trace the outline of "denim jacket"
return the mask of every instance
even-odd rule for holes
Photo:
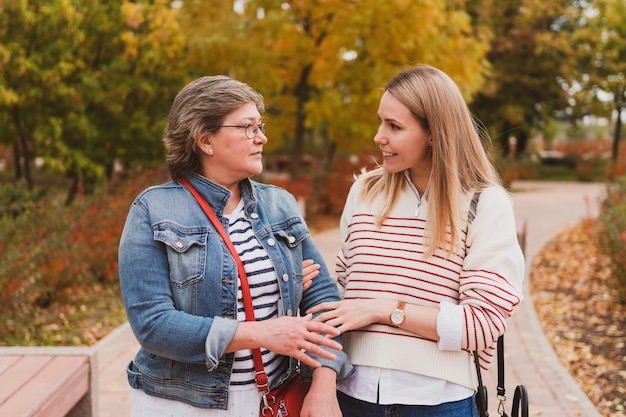
[[[119,271],[122,293],[128,319],[141,348],[127,369],[128,379],[131,386],[156,396],[182,401],[199,407],[227,409],[229,384],[234,354],[224,354],[236,331],[237,267],[221,238],[191,194],[176,181],[145,189],[132,203],[122,234],[119,249]],[[268,253],[276,270],[280,292],[278,316],[294,316],[323,301],[336,301],[340,299],[336,284],[330,275],[302,217],[294,197],[283,189],[245,179],[240,184],[247,218],[252,224],[256,237]],[[228,190],[199,175],[192,175],[188,179],[207,200],[224,226],[229,226],[222,212],[230,195]],[[338,359],[331,361],[317,357],[321,364],[336,370],[339,381],[353,373],[346,353],[334,351]],[[308,290],[302,293],[302,261],[310,258],[323,267]],[[292,357],[288,371],[276,379],[274,386],[284,381],[295,368],[296,362]],[[311,369],[304,369],[305,375],[310,377]]]

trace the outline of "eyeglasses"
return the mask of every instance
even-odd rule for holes
[[[222,125],[217,127],[227,127],[234,128],[245,129],[245,135],[247,138],[252,140],[256,137],[259,130],[265,135],[266,129],[266,123],[262,123],[257,125],[256,124],[236,125]]]

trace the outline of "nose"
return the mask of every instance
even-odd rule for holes
[[[262,132],[261,129],[259,129],[256,134],[255,138],[254,139],[255,142],[264,144],[268,142],[268,138],[265,133]]]
[[[375,143],[380,144],[385,143],[386,141],[384,134],[381,132],[382,128],[382,126],[380,126],[376,134],[373,139]]]

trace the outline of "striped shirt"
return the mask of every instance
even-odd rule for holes
[[[233,212],[225,216],[229,222],[229,232],[230,238],[244,266],[248,280],[253,302],[255,318],[259,321],[277,318],[278,314],[279,289],[275,270],[267,252],[254,235],[251,223],[245,217],[242,200]],[[248,389],[252,384],[256,384],[254,366],[251,350],[236,351],[230,384],[232,390]],[[261,349],[265,370],[270,380],[284,370],[287,364],[284,356],[279,355],[264,348]],[[246,321],[245,310],[242,295],[241,286],[239,283],[237,299],[237,321]]]
[[[524,260],[517,241],[514,215],[509,197],[503,189],[491,186],[482,192],[475,219],[468,230],[462,229],[458,231],[462,239],[461,248],[448,257],[440,250],[432,257],[425,258],[425,231],[428,200],[417,214],[418,198],[408,187],[401,192],[398,203],[381,227],[377,226],[370,206],[359,199],[361,182],[357,181],[353,186],[347,199],[341,222],[342,248],[337,259],[336,270],[339,285],[345,299],[358,298],[374,298],[404,301],[410,304],[441,308],[440,313],[454,319],[455,337],[441,345],[418,335],[389,325],[375,324],[347,333],[344,338],[344,349],[354,364],[403,371],[444,380],[473,389],[477,380],[469,352],[476,350],[480,353],[482,365],[488,366],[493,357],[496,339],[506,330],[506,321],[522,298],[522,284],[524,276]],[[468,211],[471,198],[471,192],[464,202],[464,210]]]

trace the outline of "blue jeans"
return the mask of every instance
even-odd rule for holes
[[[433,406],[415,405],[381,405],[359,400],[346,395],[339,391],[337,393],[340,407],[344,417],[478,417],[478,412],[474,397],[474,395],[464,400],[456,401]]]

